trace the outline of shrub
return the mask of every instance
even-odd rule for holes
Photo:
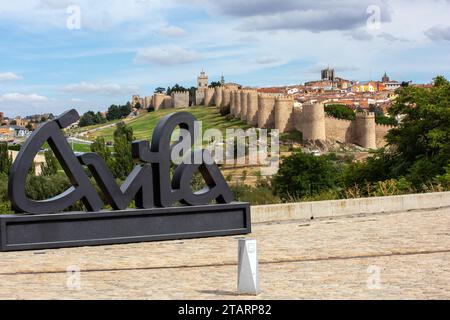
[[[315,156],[311,154],[305,154],[300,151],[296,151],[289,157],[285,158],[282,162],[278,173],[273,180],[273,184],[275,191],[282,199],[310,197],[337,187],[338,177],[341,171],[341,169],[339,165],[330,160],[328,156]]]
[[[283,203],[279,196],[273,194],[272,188],[262,187],[257,187],[257,188],[247,185],[239,184],[231,187],[231,188],[235,195],[237,201],[248,202],[252,205],[259,205],[272,204]]]
[[[325,108],[325,112],[330,116],[334,117],[338,119],[350,120],[354,120],[356,119],[356,115],[354,111],[350,108],[345,105],[336,104],[332,104],[330,105],[326,105]]]

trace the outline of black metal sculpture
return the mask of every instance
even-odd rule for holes
[[[34,132],[22,147],[11,170],[8,188],[9,197],[15,211],[26,215],[0,216],[0,249],[3,251],[133,242],[250,233],[250,204],[242,203],[233,203],[234,196],[220,171],[207,150],[195,150],[194,145],[197,139],[195,127],[195,117],[187,112],[174,113],[163,118],[155,129],[151,142],[145,141],[134,142],[132,146],[133,157],[139,162],[122,185],[118,186],[111,172],[101,157],[94,153],[86,153],[74,154],[61,131],[80,119],[76,110],[70,110],[54,120],[43,125]],[[47,141],[72,184],[71,188],[59,195],[50,199],[39,201],[32,200],[27,197],[25,188],[27,175],[35,156]],[[89,169],[108,203],[115,211],[99,211],[105,206],[82,166]],[[184,146],[185,152],[181,154],[182,161],[176,168],[171,179],[172,149]],[[192,178],[198,170],[203,177],[207,186],[202,190],[194,192],[191,186]],[[80,199],[90,213],[61,213]],[[182,136],[176,143],[171,144],[172,134],[178,127],[188,132],[189,140]],[[134,198],[137,210],[126,210]],[[173,207],[178,203],[186,205],[185,207]],[[217,205],[211,205],[211,201],[216,201]]]
[[[69,207],[80,199],[89,211],[97,211],[103,209],[103,203],[73,152],[64,136],[61,132],[62,129],[67,127],[78,120],[79,116],[76,110],[70,110],[53,121],[46,123],[40,127],[30,136],[22,147],[14,163],[10,172],[8,190],[10,200],[15,211],[19,213],[39,214],[54,213],[59,212]],[[49,144],[73,186],[63,193],[51,199],[44,201],[35,201],[31,200],[27,197],[25,188],[27,175],[35,157],[41,149],[45,142]]]
[[[20,213],[39,214],[48,214],[60,212],[74,204],[77,200],[82,200],[88,211],[98,211],[103,207],[103,203],[90,182],[81,165],[87,166],[90,170],[108,202],[114,210],[125,210],[134,198],[138,208],[147,209],[155,207],[171,207],[178,202],[188,205],[207,205],[214,199],[219,203],[229,203],[233,201],[234,197],[216,164],[212,164],[211,156],[207,150],[195,151],[185,156],[188,163],[182,163],[176,168],[172,181],[170,174],[172,148],[179,144],[183,143],[183,138],[171,146],[171,138],[174,131],[177,127],[187,130],[191,134],[189,147],[193,147],[196,139],[194,127],[196,119],[192,114],[185,112],[171,114],[162,119],[154,131],[153,138],[150,145],[146,140],[133,143],[133,156],[145,163],[135,167],[122,186],[117,185],[112,174],[101,157],[94,153],[86,153],[75,156],[60,130],[77,121],[79,116],[75,109],[67,112],[55,120],[43,125],[29,138],[22,148],[11,170],[9,182],[9,197],[15,210]],[[47,140],[67,175],[74,186],[62,194],[44,201],[35,201],[27,198],[25,191],[26,176],[35,156]],[[196,171],[200,171],[206,182],[207,188],[196,193],[192,191],[190,183]],[[194,160],[200,158],[194,152],[201,152],[200,159],[205,160],[200,164],[194,164]]]

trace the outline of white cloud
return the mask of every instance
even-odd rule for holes
[[[409,42],[409,40],[401,37],[398,37],[386,32],[384,32],[380,34],[379,33],[378,38],[380,38],[390,42],[394,42],[398,41],[403,42]]]
[[[67,8],[72,5],[80,6],[81,11],[82,29],[87,29],[97,31],[106,31],[133,21],[138,22],[143,25],[153,25],[158,21],[162,10],[170,8],[172,1],[152,0],[98,0],[94,1],[88,0],[21,0],[12,2],[5,1],[1,1],[0,6],[0,18],[20,22],[22,27],[43,30],[49,28],[65,29],[67,20],[70,15],[67,12]]]
[[[375,37],[364,29],[356,29],[349,32],[348,33],[349,37],[350,35],[352,39],[359,41],[369,41],[373,39]]]
[[[108,95],[112,95],[133,94],[138,92],[138,88],[134,87],[124,86],[117,84],[98,84],[83,82],[76,84],[70,84],[63,88],[63,91],[70,93],[83,94]]]
[[[390,21],[390,14],[387,0],[342,0],[338,1],[332,0],[301,1],[297,0],[249,0],[245,1],[239,0],[229,0],[225,1],[209,0],[194,0],[194,3],[202,4],[207,7],[212,14],[230,16],[240,19],[239,30],[255,31],[268,30],[306,30],[315,32],[333,30],[350,30],[365,24],[369,16],[367,13],[367,8],[372,5],[380,6],[382,22]]]
[[[440,26],[435,26],[429,29],[424,32],[427,37],[432,40],[437,41],[443,40],[448,41],[450,41],[450,26],[446,26],[438,25]]]
[[[280,60],[278,58],[272,57],[263,57],[256,60],[257,65],[258,64],[263,64],[261,65],[267,64],[271,64],[278,63]]]
[[[35,94],[30,94],[12,93],[8,93],[0,96],[0,102],[11,103],[16,103],[29,104],[40,103],[48,101],[47,97]]]
[[[0,73],[0,82],[13,81],[22,79],[22,77],[12,72],[2,72],[4,73]]]
[[[182,28],[175,26],[165,26],[160,29],[160,34],[167,37],[181,37],[186,35],[187,34],[185,30]]]
[[[161,47],[149,48],[139,50],[135,58],[135,62],[140,63],[150,63],[160,65],[169,66],[182,64],[186,64],[198,61],[202,59],[202,55],[195,51],[176,46],[169,46],[171,47],[159,48]]]

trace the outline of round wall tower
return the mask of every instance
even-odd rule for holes
[[[326,140],[325,121],[325,112],[323,104],[304,104],[303,106],[302,115],[301,130],[303,134],[303,140],[306,141]]]
[[[288,132],[294,130],[294,116],[293,112],[294,102],[293,98],[289,96],[285,96],[283,97],[277,97],[275,104],[275,129],[278,129],[280,133]]]
[[[241,109],[240,118],[241,120],[246,122],[247,120],[247,108],[248,92],[244,90],[241,93]]]
[[[355,127],[356,133],[355,135],[356,139],[355,143],[365,148],[372,149],[377,149],[376,138],[376,127],[375,114],[373,113],[360,112],[356,114],[356,125]]]
[[[233,116],[234,116],[235,108],[235,92],[231,90],[230,93],[230,115]]]
[[[155,111],[159,110],[164,108],[164,101],[166,97],[166,95],[164,94],[157,93],[153,95],[152,104]]]
[[[247,122],[249,125],[256,126],[258,125],[258,116],[257,118],[258,110],[258,93],[255,91],[250,91],[248,92],[247,103]]]
[[[214,89],[209,88],[205,91],[205,95],[204,102],[205,106],[211,106],[213,102],[214,94]]]
[[[215,106],[220,107],[221,107],[222,100],[223,94],[223,87],[215,87],[214,100],[214,102]]]
[[[235,118],[240,118],[241,110],[241,94],[239,90],[237,91],[235,91],[234,96],[235,96],[234,101],[235,99],[234,117]]]
[[[275,125],[274,122],[275,97],[275,96],[270,95],[266,94],[260,94],[259,97],[258,120],[258,128],[267,129],[273,129]]]
[[[224,88],[223,91],[222,101],[221,106],[221,110],[222,114],[224,114],[229,113],[231,100],[231,90],[227,88]]]

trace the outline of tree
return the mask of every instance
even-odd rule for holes
[[[82,115],[79,122],[79,126],[82,127],[90,126],[100,124],[106,123],[108,121],[107,120],[100,111],[96,113],[92,111],[88,111]]]
[[[121,119],[126,117],[130,114],[132,110],[131,103],[128,102],[126,105],[121,105],[119,106],[115,105],[111,105],[108,110],[107,113],[106,117],[108,121],[111,121]]]
[[[393,117],[389,117],[381,115],[376,115],[376,117],[375,119],[377,124],[389,125],[394,126],[398,125],[398,121],[394,118]]]
[[[12,164],[12,156],[9,151],[7,143],[0,143],[0,174],[9,174]]]
[[[167,95],[171,95],[172,92],[184,92],[189,90],[184,87],[179,85],[180,84],[174,84],[176,85],[171,88],[169,86],[166,92]]]
[[[422,190],[425,184],[435,181],[437,177],[445,175],[450,162],[450,83],[443,77],[436,77],[432,88],[422,88],[410,86],[402,88],[398,91],[399,96],[389,112],[391,117],[402,116],[403,120],[398,126],[390,130],[386,137],[388,148],[382,149],[364,163],[360,163],[357,168],[349,168],[344,175],[345,185],[350,186],[364,182],[370,183],[392,179],[398,180],[404,178],[413,185],[415,189]]]
[[[213,88],[222,86],[222,83],[218,81],[213,82],[215,81],[212,82],[210,83],[209,88]]]
[[[92,111],[88,111],[82,115],[79,121],[79,126],[82,127],[90,126],[95,124],[95,113]]]
[[[166,92],[166,89],[161,87],[157,87],[154,92],[154,93],[158,93],[161,94]]]
[[[292,155],[284,159],[281,164],[279,171],[273,180],[273,185],[277,194],[284,199],[288,199],[292,197],[297,198],[301,198],[314,195],[337,187],[337,174],[341,169],[331,161],[328,156],[315,156],[311,154],[306,154],[296,150]]]
[[[124,181],[131,171],[132,171],[134,163],[132,155],[132,143],[134,139],[133,134],[133,129],[127,126],[122,122],[118,124],[114,134],[114,164],[113,169],[115,177]]]
[[[114,167],[114,160],[111,155],[111,151],[109,147],[107,145],[104,138],[100,137],[98,137],[90,146],[90,148],[91,152],[95,153],[101,157],[107,165],[108,167],[113,169]]]
[[[49,150],[46,150],[44,154],[45,158],[45,163],[41,163],[41,175],[48,176],[49,176],[53,175],[57,173],[59,168],[59,163],[52,150],[48,149]]]
[[[108,109],[107,114],[106,116],[108,121],[113,121],[111,120],[119,119],[121,115],[120,112],[119,107],[116,105],[111,105]]]
[[[326,105],[325,107],[325,111],[329,116],[334,117],[338,119],[351,120],[355,120],[356,118],[355,112],[350,108],[345,105],[336,104],[332,104],[330,105]]]
[[[396,102],[389,111],[391,116],[403,116],[403,122],[388,133],[387,140],[395,156],[395,166],[392,173],[393,177],[402,175],[409,176],[413,183],[417,185],[439,174],[443,174],[450,160],[450,83],[443,77],[436,77],[434,81],[434,85],[431,89],[408,86],[402,89]]]
[[[132,111],[131,103],[128,102],[127,104],[120,107],[121,117],[124,118],[128,116]],[[141,108],[140,103],[138,103],[139,107],[137,108]]]

